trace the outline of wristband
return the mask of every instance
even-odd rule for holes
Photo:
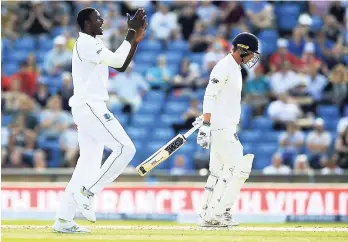
[[[210,122],[207,122],[203,121],[203,125],[208,126],[210,126]]]

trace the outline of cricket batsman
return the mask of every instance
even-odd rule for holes
[[[128,32],[121,46],[114,52],[110,51],[98,36],[103,34],[102,28],[104,21],[99,12],[93,8],[85,8],[78,13],[77,22],[81,30],[74,46],[72,60],[72,71],[74,90],[74,94],[69,101],[72,111],[73,118],[78,128],[78,139],[80,151],[80,156],[70,181],[66,188],[61,200],[60,208],[53,226],[54,231],[65,233],[89,233],[88,229],[78,225],[73,219],[77,208],[85,218],[92,222],[97,221],[93,206],[93,198],[108,184],[117,178],[132,159],[136,151],[133,143],[119,122],[108,109],[105,102],[109,98],[106,86],[109,74],[108,68],[109,66],[121,72],[126,70],[133,57],[139,42],[143,39],[147,26],[145,9],[138,9],[133,18],[128,15]],[[108,147],[113,151],[106,161],[101,165],[104,146]]]
[[[203,105],[203,118],[197,118],[194,124],[201,121],[202,123],[197,136],[197,143],[205,149],[210,149],[210,174],[207,180],[205,187],[200,215],[199,226],[208,227],[218,227],[235,226],[239,224],[237,221],[233,220],[230,211],[243,185],[248,178],[251,171],[254,154],[248,154],[243,157],[243,147],[240,142],[236,133],[241,113],[241,98],[242,84],[241,63],[245,64],[250,68],[258,62],[259,58],[259,41],[253,34],[244,32],[236,36],[232,42],[233,46],[231,52],[216,64],[211,73],[209,83],[206,89]]]

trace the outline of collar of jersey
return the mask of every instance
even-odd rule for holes
[[[98,38],[95,38],[89,35],[82,32],[79,32],[79,38],[82,38],[87,39],[93,41],[95,41],[96,43],[97,39]]]

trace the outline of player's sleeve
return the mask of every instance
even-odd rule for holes
[[[213,110],[215,105],[215,101],[217,97],[221,91],[227,80],[227,73],[225,68],[224,67],[223,62],[219,62],[213,69],[210,75],[210,77],[208,85],[206,89],[203,104],[203,113],[212,113]]]
[[[110,51],[108,48],[103,45],[98,45],[94,43],[91,45],[92,44],[83,43],[81,44],[77,43],[76,47],[78,55],[81,60],[83,59],[97,64],[101,63],[107,65],[111,67],[118,68],[122,67],[128,55],[131,48],[131,44],[128,41],[124,40],[120,47],[114,52]]]

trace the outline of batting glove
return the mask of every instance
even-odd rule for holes
[[[197,137],[197,144],[198,144],[205,149],[209,149],[210,148],[211,138],[211,131],[210,124],[203,124],[200,128]]]
[[[203,115],[196,117],[195,121],[191,124],[195,127],[199,126],[197,127],[201,127],[203,124]]]

